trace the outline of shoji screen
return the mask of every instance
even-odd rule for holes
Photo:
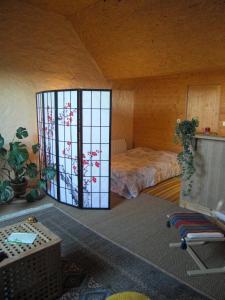
[[[82,142],[83,164],[82,162],[83,170],[83,203],[84,207],[92,208],[96,208],[100,207],[105,208],[108,206],[109,182],[110,168],[110,155],[109,151],[110,147],[110,91],[82,91]]]
[[[43,93],[43,95],[37,93],[37,106],[38,128],[38,134],[40,147],[39,158],[40,164],[40,168],[42,168],[51,165],[56,165],[56,146],[57,140],[56,142],[55,125],[55,98],[53,92]],[[47,193],[54,198],[57,198],[57,183],[56,178],[47,184]]]
[[[63,203],[82,208],[106,209],[110,207],[110,148],[111,120],[111,90],[62,90],[58,91],[51,91],[41,92],[37,94],[37,105],[38,127],[39,142],[41,146],[40,157],[40,167],[55,164],[57,173],[56,179],[50,182],[47,188],[47,193],[54,198]]]
[[[56,118],[57,120],[56,124],[57,128],[57,142],[58,140],[57,150],[58,164],[59,190],[60,192],[58,197],[61,202],[75,206],[79,206],[78,187],[78,142],[77,144],[78,126],[77,118],[78,110],[78,91],[60,91],[56,92],[57,114]]]

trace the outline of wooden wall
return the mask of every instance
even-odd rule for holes
[[[187,108],[187,119],[192,120],[190,119],[198,117],[199,125],[197,131],[201,133],[207,127],[209,127],[212,133],[218,133],[219,129],[219,125],[220,103],[220,98],[221,92],[220,85],[194,85],[188,87]]]
[[[219,128],[218,133],[225,136],[225,127],[222,126],[222,121],[225,120],[225,71],[218,71],[216,72],[207,72],[188,74],[150,79],[141,79],[136,82],[137,88],[135,92],[134,119],[134,142],[135,146],[147,146],[156,149],[165,149],[175,151],[179,150],[178,146],[174,144],[174,131],[177,118],[182,119],[186,117],[187,96],[188,86],[193,85],[221,85],[219,118]]]
[[[0,17],[0,87],[1,91],[0,96],[0,103],[1,125],[0,132],[5,137],[7,142],[13,137],[17,127],[22,126],[28,128],[30,135],[29,142],[37,142],[36,115],[36,104],[35,93],[42,90],[66,88],[79,87],[103,87],[108,85],[97,65],[81,42],[78,36],[70,23],[62,16],[53,13],[49,13],[22,2],[9,0],[1,2]]]
[[[1,120],[0,133],[6,138],[6,142],[10,141],[14,134],[17,127],[22,126],[26,127],[30,132],[29,142],[33,143],[37,142],[36,114],[36,104],[35,93],[42,90],[70,88],[112,88],[112,83],[107,82],[98,66],[80,40],[71,23],[64,17],[54,13],[48,12],[25,3],[12,0],[7,0],[0,3],[0,87],[1,91],[0,96],[0,110]],[[125,138],[131,148],[133,141],[133,96],[127,91],[120,90],[113,87],[113,119],[112,138]]]
[[[112,96],[113,94],[112,105],[112,139],[121,139],[121,138],[126,140],[128,148],[132,148],[133,144],[133,121],[134,99],[134,94],[132,91],[126,90],[121,90],[113,89]]]

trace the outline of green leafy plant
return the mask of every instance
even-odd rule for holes
[[[48,181],[53,179],[55,175],[55,171],[54,166],[49,166],[39,171],[36,163],[32,162],[29,157],[29,153],[27,145],[23,144],[20,140],[24,139],[28,137],[28,133],[27,128],[19,127],[16,131],[15,135],[13,139],[9,144],[7,148],[4,147],[5,145],[4,139],[0,133],[0,167],[1,171],[0,176],[1,176],[0,185],[0,203],[9,201],[14,195],[14,192],[11,184],[20,184],[25,182],[29,179],[35,179],[39,174],[41,179],[37,182],[37,186],[30,191],[26,196],[27,201],[33,201],[40,198],[43,190],[45,190],[47,182]],[[40,144],[33,144],[32,147],[32,153],[37,154],[40,148]]]
[[[1,180],[3,181],[0,181],[0,203],[4,203],[10,201],[14,196],[14,192],[11,186],[9,181],[5,180]]]
[[[183,194],[186,195],[184,196],[189,195],[192,189],[192,176],[195,172],[194,161],[193,138],[194,137],[196,133],[196,129],[199,125],[199,123],[198,119],[192,118],[192,120],[184,120],[180,122],[177,122],[175,132],[175,141],[180,144],[183,148],[183,151],[178,154],[178,160],[181,166],[182,178],[184,182]]]

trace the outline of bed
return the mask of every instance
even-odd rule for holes
[[[149,148],[140,147],[129,150],[121,152],[117,149],[116,153],[112,154],[111,169],[111,191],[116,193],[128,199],[137,197],[140,192],[144,189],[155,185],[160,182],[173,177],[180,175],[181,172],[179,164],[177,160],[177,154],[173,152],[167,151],[157,151]]]

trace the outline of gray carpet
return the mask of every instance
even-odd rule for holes
[[[74,217],[80,222],[116,243],[128,249],[132,252],[139,255],[159,267],[190,285],[200,290],[213,298],[221,300],[225,300],[225,274],[197,276],[199,277],[188,277],[185,271],[197,268],[193,261],[186,252],[179,249],[172,249],[168,247],[169,243],[178,241],[178,234],[176,230],[165,228],[166,215],[175,211],[187,211],[179,207],[175,204],[146,194],[142,194],[135,199],[125,200],[109,211],[87,211],[79,210],[63,205],[59,207]],[[221,243],[216,245],[208,245],[199,247],[199,250],[210,266],[221,266],[225,265],[225,244]],[[113,201],[118,196],[113,195]]]
[[[62,255],[72,262],[76,262],[77,266],[93,277],[95,281],[101,284],[103,289],[109,289],[114,292],[129,290],[134,290],[148,295],[153,299],[163,300],[166,299],[190,299],[202,300],[207,298],[174,278],[161,271],[157,268],[118,246],[103,238],[74,220],[56,208],[53,207],[35,212],[34,215],[45,225],[51,230],[62,238]],[[25,216],[21,216],[7,221],[1,221],[0,226],[2,227],[19,221],[24,220]]]
[[[80,210],[72,207],[61,204],[47,197],[39,203],[53,203],[80,222],[103,236],[147,260],[188,284],[200,290],[213,298],[221,300],[225,300],[225,277],[223,274],[217,275],[209,275],[194,277],[188,277],[186,273],[186,269],[195,269],[196,266],[186,252],[179,249],[169,249],[169,242],[174,242],[178,240],[178,235],[176,230],[165,228],[166,215],[171,212],[185,210],[180,208],[175,204],[142,193],[137,199],[126,200],[114,194],[112,196],[112,204],[113,208],[111,210],[101,211]],[[225,264],[224,243],[215,247],[209,246],[200,247],[203,257],[205,255],[210,265],[220,266]],[[4,211],[0,210],[0,215],[8,213],[8,208],[4,206]]]

